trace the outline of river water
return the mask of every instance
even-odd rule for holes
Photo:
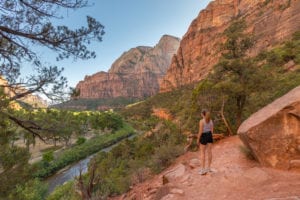
[[[97,153],[94,154],[76,163],[65,168],[54,175],[46,179],[46,183],[48,184],[48,193],[50,193],[54,190],[56,186],[61,185],[68,181],[72,180],[77,176],[79,175],[80,170],[82,170],[82,173],[86,173],[88,169],[88,165],[90,161]],[[124,139],[114,144],[99,151],[105,152],[108,152],[114,147],[124,140],[126,140]],[[132,139],[138,135],[136,134],[135,134],[127,138],[126,139]]]

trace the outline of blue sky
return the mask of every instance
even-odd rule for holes
[[[68,79],[70,86],[75,87],[80,80],[83,80],[85,75],[90,75],[100,71],[107,71],[115,60],[124,52],[136,46],[154,46],[159,40],[162,35],[166,34],[173,35],[180,38],[185,34],[192,20],[196,18],[201,10],[208,4],[209,0],[91,0],[92,6],[74,11],[72,10],[59,10],[64,14],[64,19],[58,22],[75,28],[85,24],[85,16],[89,15],[95,18],[105,26],[105,34],[102,42],[90,44],[91,49],[95,51],[97,55],[96,59],[92,59],[87,61],[78,60],[74,61],[73,59],[55,62],[55,54],[47,51],[42,51],[41,56],[45,62],[58,65],[65,68],[64,74]]]

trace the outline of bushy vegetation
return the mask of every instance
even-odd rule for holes
[[[66,97],[67,79],[62,74],[63,69],[50,61],[47,57],[39,56],[41,52],[33,46],[35,45],[46,48],[56,55],[57,61],[64,59],[73,58],[86,60],[87,59],[95,58],[96,54],[87,47],[92,41],[96,41],[100,42],[103,34],[103,25],[92,17],[86,16],[86,24],[75,29],[52,23],[53,18],[57,20],[62,19],[61,11],[71,9],[77,9],[82,8],[88,5],[87,1],[77,1],[72,0],[50,1],[41,0],[28,2],[22,1],[0,1],[1,13],[1,31],[0,58],[1,67],[0,75],[0,152],[6,155],[0,155],[0,165],[1,170],[0,177],[0,198],[7,199],[7,193],[19,183],[23,182],[30,176],[28,161],[30,154],[28,153],[29,145],[35,143],[35,137],[48,141],[57,137],[68,141],[69,136],[73,129],[77,133],[83,130],[75,128],[74,117],[67,115],[57,115],[53,112],[45,114],[41,112],[33,113],[32,107],[23,105],[23,110],[16,111],[19,107],[16,103],[33,94],[42,94],[51,100],[56,101]],[[20,195],[17,199],[42,199],[31,192],[29,185],[24,188],[20,189],[29,195]],[[15,141],[19,139],[24,139],[26,143],[26,148],[21,148],[16,146]],[[22,74],[21,66],[29,69],[30,73],[26,75]]]
[[[91,124],[92,128],[97,129],[103,130],[108,129],[114,131],[115,131],[123,127],[123,121],[120,115],[117,114],[113,112],[103,112],[105,113],[99,112],[92,112],[92,113],[89,117],[89,121]]]
[[[65,184],[58,187],[56,187],[55,191],[50,194],[46,199],[49,200],[57,200],[61,199],[62,200],[67,199],[76,200],[80,200],[80,198],[78,194],[74,192],[74,181],[70,181]]]
[[[86,138],[82,137],[78,137],[80,138],[77,138],[76,145],[80,145],[86,142]]]
[[[14,111],[16,116],[22,117],[23,120],[33,123],[38,127],[42,125],[43,128],[36,130],[40,136],[48,140],[48,139],[65,141],[67,145],[72,135],[83,135],[90,129],[95,129],[102,130],[106,129],[114,131],[117,130],[123,126],[123,122],[121,117],[117,113],[110,111],[103,112],[95,111],[85,111],[79,112],[66,110],[50,109],[42,109],[24,110],[23,109]]]
[[[91,163],[96,163],[96,173],[101,176],[101,181],[94,187],[94,196],[97,196],[98,198],[122,193],[127,191],[130,186],[146,180],[148,178],[153,174],[161,171],[171,164],[174,159],[175,158],[183,153],[183,146],[185,139],[176,125],[168,121],[163,121],[158,131],[147,137],[143,136],[137,137],[131,140],[127,140],[115,147],[108,153],[100,152]],[[63,194],[66,193],[70,193],[70,188],[72,191],[72,187],[67,187],[63,186],[62,188],[57,188],[47,199],[56,200],[66,198]],[[90,177],[89,173],[86,178]]]
[[[127,120],[133,125],[136,129],[146,131],[151,130],[159,122],[158,118],[152,117],[153,108],[165,108],[169,111],[171,115],[175,116],[178,120],[178,126],[181,132],[188,130],[196,134],[198,128],[197,124],[187,123],[189,118],[193,117],[199,121],[201,115],[191,115],[192,105],[192,96],[193,90],[195,85],[187,85],[172,91],[164,93],[160,93],[140,103],[125,108],[119,113]]]
[[[141,99],[135,98],[117,97],[115,98],[111,98],[91,99],[73,99],[60,104],[59,104],[52,106],[59,109],[78,110],[107,110],[107,108],[119,109],[120,108],[138,101]]]
[[[210,74],[207,78],[199,83],[193,93],[193,106],[194,108],[190,114],[197,113],[203,108],[208,108],[216,113],[215,117],[220,119],[220,112],[222,108],[223,99],[224,101],[224,113],[233,130],[237,130],[239,123],[237,123],[237,114],[239,113],[237,105],[243,105],[243,109],[240,109],[241,122],[252,114],[286,93],[295,87],[300,85],[300,68],[299,70],[300,41],[299,32],[296,32],[291,40],[284,43],[269,51],[265,51],[252,58],[246,58],[240,65],[238,63],[240,59],[232,59],[230,62],[234,64],[231,66],[226,63],[221,58],[220,62],[216,66],[214,72]],[[239,104],[237,100],[240,94],[245,95],[243,104]],[[223,123],[220,123],[221,126],[217,128],[226,132],[226,128]],[[289,62],[292,68],[288,69],[287,64]],[[223,76],[229,72],[225,77],[222,77],[217,74],[221,74]],[[237,77],[233,74],[240,73]],[[241,82],[244,78],[246,81]]]
[[[43,160],[30,166],[28,163],[30,157],[29,150],[29,145],[35,145],[35,138],[24,130],[18,127],[9,120],[4,120],[0,122],[7,127],[0,130],[1,135],[7,140],[1,140],[0,152],[1,162],[4,172],[0,174],[1,181],[0,186],[0,196],[4,198],[12,191],[17,183],[21,187],[26,187],[26,182],[31,181],[33,177],[44,178],[51,175],[60,169],[70,164],[86,157],[131,135],[134,131],[129,125],[124,123],[120,115],[113,112],[94,112],[90,111],[82,112],[75,112],[64,110],[62,111],[54,109],[39,109],[25,110],[21,109],[9,111],[15,113],[15,115],[32,124],[33,129],[36,124],[43,125],[43,129],[37,129],[39,135],[48,142],[53,142],[55,146],[57,141],[64,142],[68,150],[62,151],[58,154],[53,154],[58,147],[56,146],[43,152]],[[102,133],[91,140],[84,142],[85,133],[91,129],[96,133]],[[26,143],[26,148],[18,147],[13,142],[22,137]],[[77,145],[70,145],[71,136],[79,137]]]
[[[54,156],[53,151],[50,151],[43,153],[42,160],[43,162],[48,163],[54,160]]]
[[[47,185],[43,183],[37,179],[33,179],[35,180],[31,180],[24,185],[17,185],[16,187],[16,191],[15,189],[14,194],[10,195],[9,199],[13,200],[17,199],[28,200],[38,200],[45,199],[47,194]]]
[[[125,108],[121,113],[126,118],[133,121],[138,130],[139,127],[146,129],[148,125],[143,121],[150,117],[152,112],[152,108],[166,108],[174,115],[181,126],[182,131],[189,131],[193,133],[197,133],[201,110],[205,108],[209,109],[212,113],[215,124],[215,131],[219,133],[228,133],[227,127],[225,126],[221,116],[222,106],[224,102],[223,113],[235,134],[238,127],[237,118],[239,116],[242,121],[261,108],[265,106],[286,93],[295,87],[300,85],[300,71],[299,67],[300,61],[300,32],[296,32],[292,39],[281,44],[269,51],[265,51],[252,58],[249,58],[243,55],[237,58],[231,55],[238,55],[232,51],[230,56],[225,50],[226,54],[215,67],[212,73],[204,80],[197,84],[183,87],[173,91],[156,95],[136,105]],[[238,36],[235,34],[243,34],[243,32],[233,31],[234,35],[230,36],[231,31],[227,30],[229,37],[243,37],[243,35]],[[232,39],[230,44],[227,43],[227,49],[234,48],[233,44],[237,45]],[[233,30],[243,27],[243,23],[230,27]],[[292,62],[292,68],[287,69],[286,64]],[[226,50],[226,44],[221,46]],[[244,107],[236,107],[241,104]],[[248,43],[248,38],[244,43]],[[244,78],[246,81],[241,82]],[[244,47],[248,45],[241,45]],[[241,99],[244,99],[242,103]]]
[[[62,153],[57,156],[55,160],[50,160],[50,163],[48,160],[44,160],[34,165],[34,168],[39,169],[34,173],[34,177],[41,178],[45,178],[53,174],[64,167],[70,164],[80,160],[99,151],[100,150],[111,145],[124,138],[128,137],[134,133],[134,130],[130,126],[126,125],[123,128],[111,134],[108,134],[97,136],[92,139],[85,142],[80,145],[75,146],[62,152]]]

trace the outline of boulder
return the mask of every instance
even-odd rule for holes
[[[243,142],[252,152],[254,157],[264,166],[282,169],[300,169],[299,160],[300,162],[300,152],[299,148],[300,142],[300,86],[292,90],[285,95],[268,105],[252,115],[245,121],[241,125],[238,130],[238,134]]]
[[[174,182],[177,178],[181,177],[185,174],[186,170],[186,167],[182,164],[180,164],[178,165],[174,168],[166,172],[163,176],[163,182],[165,183]]]
[[[192,158],[189,162],[189,165],[191,169],[192,169],[196,168],[200,166],[200,160],[195,158],[193,160]]]

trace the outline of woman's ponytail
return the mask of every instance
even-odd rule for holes
[[[211,119],[210,112],[206,110],[202,110],[202,113],[205,119],[206,123],[209,123]]]

